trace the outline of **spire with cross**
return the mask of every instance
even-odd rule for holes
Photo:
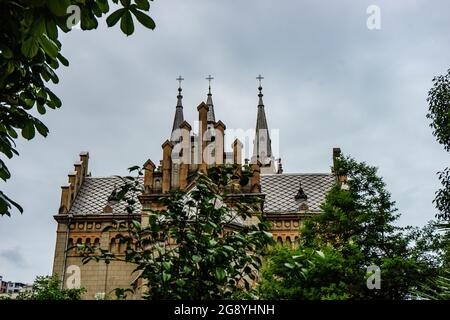
[[[258,88],[259,92],[258,96],[259,98],[257,115],[256,128],[252,160],[252,163],[256,163],[258,159],[263,165],[267,167],[266,173],[273,173],[274,166],[272,165],[274,161],[272,153],[270,136],[267,122],[263,100],[262,87],[261,80],[265,78],[259,74],[256,78],[259,82],[259,86]]]
[[[181,75],[176,78],[176,79],[179,83],[178,93],[177,97],[177,101],[176,110],[173,123],[172,132],[172,133],[177,129],[178,129],[180,125],[184,120],[182,101],[183,97],[181,93],[182,92],[181,83],[184,79]]]
[[[204,79],[208,80],[209,85],[209,89],[207,97],[207,103],[206,103],[209,108],[207,115],[207,120],[209,125],[210,124],[215,123],[215,118],[214,107],[212,99],[211,86],[211,80],[213,80],[215,78],[210,75],[209,75]]]

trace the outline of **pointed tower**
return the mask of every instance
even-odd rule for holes
[[[207,103],[206,103],[208,107],[207,120],[208,128],[209,128],[213,127],[216,121],[215,120],[214,105],[213,105],[211,89],[211,80],[215,79],[210,75],[205,79],[209,81],[209,85],[207,97]]]
[[[174,131],[178,129],[181,124],[184,120],[183,110],[182,99],[183,97],[181,93],[182,92],[181,83],[181,82],[185,79],[180,76],[175,80],[179,81],[179,85],[177,99],[177,103],[176,108],[171,135],[171,140],[173,143],[175,139],[177,143],[178,141],[178,135],[174,135]]]
[[[255,136],[253,150],[253,155],[251,161],[253,163],[260,161],[262,165],[261,168],[261,173],[276,173],[275,164],[275,160],[272,153],[271,142],[265,111],[263,100],[262,88],[261,84],[261,80],[264,79],[260,74],[256,79],[260,80],[258,89],[259,91],[258,97],[259,97],[256,126]]]

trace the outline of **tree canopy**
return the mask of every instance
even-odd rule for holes
[[[431,120],[430,126],[433,130],[433,134],[438,142],[443,145],[445,150],[450,153],[450,69],[448,69],[447,74],[438,76],[433,79],[433,85],[428,94],[428,109],[427,118]],[[434,201],[439,212],[437,216],[439,218],[449,220],[450,218],[450,167],[446,167],[443,171],[437,173],[443,187],[437,191],[435,200]]]
[[[78,21],[82,30],[91,30],[97,28],[99,19],[113,10],[113,5],[116,9],[106,18],[106,22],[109,27],[116,25],[120,20],[120,28],[125,35],[131,35],[134,31],[134,19],[147,28],[154,29],[156,24],[147,13],[150,9],[150,0],[32,0],[2,0],[0,4],[0,151],[0,178],[6,181],[12,176],[4,160],[10,159],[19,154],[14,141],[19,138],[19,134],[27,140],[33,139],[37,133],[45,137],[49,134],[49,130],[36,114],[44,115],[48,109],[56,109],[61,107],[62,103],[49,87],[49,83],[58,84],[59,80],[56,71],[60,65],[68,66],[69,62],[61,53],[62,45],[59,39],[59,32],[69,32]],[[20,205],[7,196],[4,192],[0,191],[0,215],[10,215],[13,207],[23,212]]]
[[[433,246],[422,239],[425,232],[396,226],[395,222],[399,216],[383,180],[377,173],[377,169],[364,163],[360,163],[349,157],[341,156],[335,160],[334,172],[337,177],[343,178],[344,183],[336,183],[327,195],[325,201],[321,206],[322,212],[305,220],[299,231],[300,235],[296,248],[275,248],[271,253],[263,270],[260,290],[263,297],[273,299],[285,298],[294,299],[404,299],[410,295],[412,288],[416,288],[424,278],[436,273],[436,266],[425,253]],[[380,271],[380,288],[369,288],[367,282],[375,269]],[[421,247],[414,247],[419,239]]]

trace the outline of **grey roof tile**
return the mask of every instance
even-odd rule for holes
[[[86,177],[71,207],[69,212],[75,215],[92,214],[104,214],[104,208],[108,203],[108,199],[115,187],[120,188],[123,184],[122,180],[118,177],[111,176],[113,177]],[[113,214],[122,214],[126,213],[126,202],[121,202],[111,206],[113,210]],[[135,213],[141,213],[141,205],[136,197],[136,204],[134,208]],[[140,183],[143,184],[143,178],[138,178]]]
[[[300,183],[307,197],[308,211],[316,212],[320,211],[320,205],[325,199],[326,194],[331,188],[335,181],[333,174],[266,174],[261,176],[261,192],[266,194],[264,208],[264,213],[291,213],[299,211],[300,202],[294,198],[298,191]]]
[[[324,201],[326,193],[330,190],[335,180],[333,174],[263,174],[261,177],[261,191],[266,194],[264,208],[264,213],[281,214],[299,212],[299,202],[294,198],[298,191],[300,182],[304,191],[307,196],[307,203],[309,211],[316,212],[320,211],[320,204]],[[104,214],[104,208],[108,203],[108,199],[115,187],[120,188],[123,182],[119,177],[86,177],[71,207],[70,212],[75,215],[100,214]],[[113,210],[113,214],[122,214],[126,213],[126,204],[122,202],[111,206]],[[140,213],[142,208],[136,197],[136,204],[134,208],[134,213]],[[143,184],[143,178],[138,178],[140,183]]]

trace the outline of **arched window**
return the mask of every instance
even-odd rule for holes
[[[97,249],[99,248],[100,243],[98,242],[100,242],[99,238],[95,238],[94,243],[94,248]]]
[[[292,242],[290,237],[288,237],[290,236],[286,237],[286,243],[290,245],[292,245]]]
[[[78,245],[82,245],[82,238],[78,238],[77,241],[76,245],[77,244]]]
[[[85,246],[88,247],[92,246],[91,245],[91,239],[89,238],[87,238],[85,242]]]
[[[116,244],[115,238],[112,238],[110,244],[110,252],[113,253],[115,252]]]
[[[277,239],[277,243],[280,244],[282,244],[283,243],[282,238],[280,235]]]

